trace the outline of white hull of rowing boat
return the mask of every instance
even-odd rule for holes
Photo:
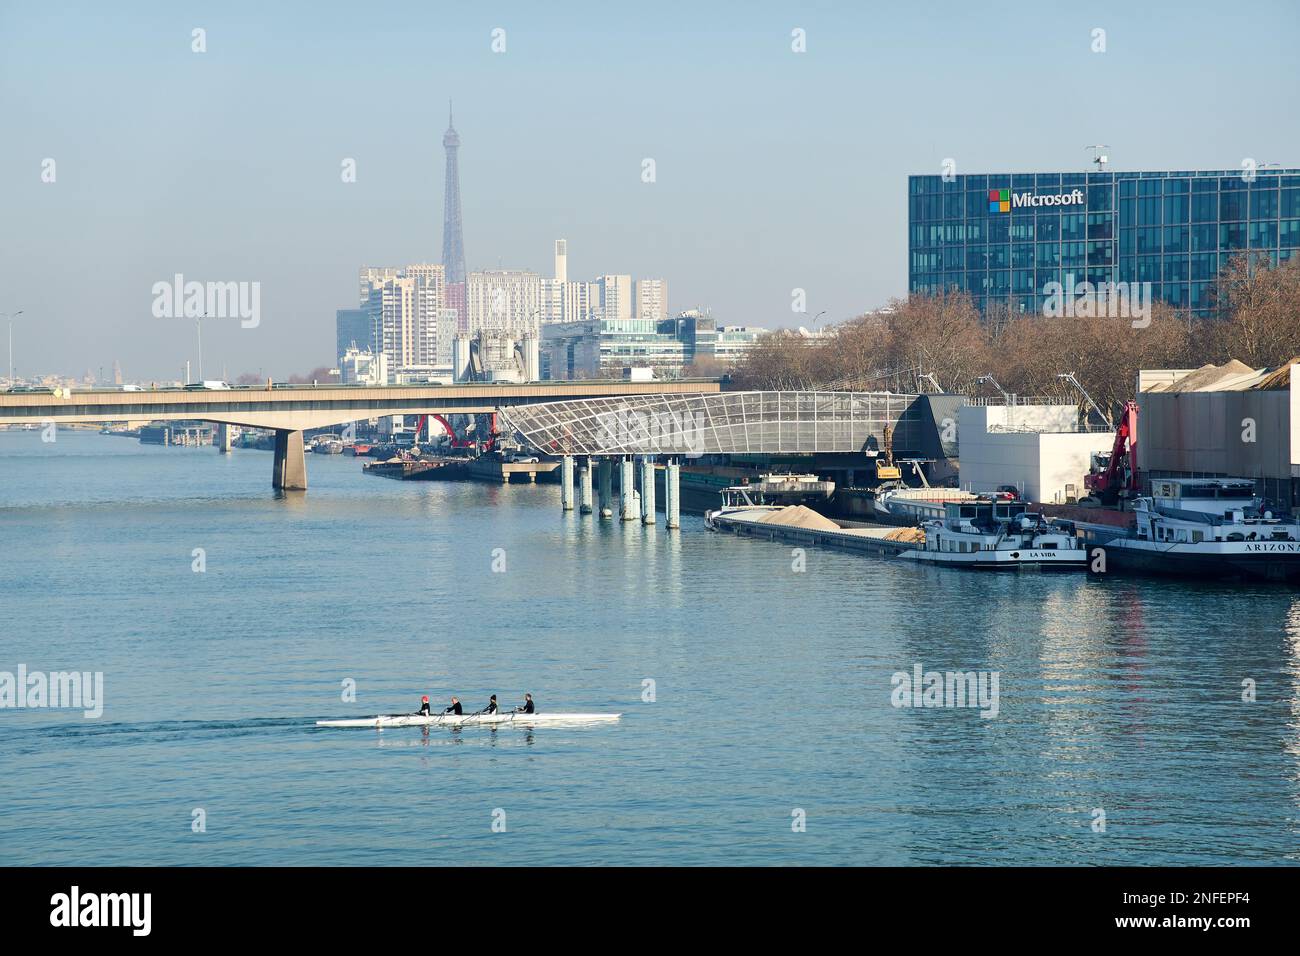
[[[490,726],[517,724],[532,726],[542,725],[610,723],[620,720],[621,714],[565,713],[530,714],[501,713],[490,715],[467,714],[463,715],[441,714],[427,716],[413,715],[378,716],[371,718],[316,721],[316,726],[340,728],[376,728],[435,725],[456,727],[485,725]]]

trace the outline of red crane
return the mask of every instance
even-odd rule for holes
[[[449,437],[449,443],[451,448],[475,448],[479,443],[474,440],[459,438],[448,420],[441,414],[433,413],[422,415],[417,421],[415,431],[415,439],[418,444],[420,433],[425,430],[430,419],[435,420],[441,424]],[[491,451],[495,446],[497,435],[497,427],[496,414],[492,413],[491,430],[488,438],[483,444],[482,450],[486,452]]]
[[[1091,495],[1102,505],[1111,506],[1117,503],[1121,495],[1134,494],[1140,490],[1140,477],[1137,454],[1137,422],[1139,407],[1135,401],[1126,401],[1116,432],[1113,447],[1102,471],[1093,472],[1085,476],[1084,483]]]

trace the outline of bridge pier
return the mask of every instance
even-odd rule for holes
[[[623,456],[620,463],[621,467],[620,478],[620,517],[622,521],[633,521],[639,518],[636,507],[635,474],[635,461],[633,456]]]
[[[666,466],[665,483],[665,495],[666,527],[670,529],[676,529],[680,527],[680,487],[679,483],[680,471],[680,466],[674,458],[670,458]]]
[[[601,518],[611,518],[613,514],[612,507],[612,473],[613,469],[612,462],[609,458],[599,458],[598,463],[599,497],[599,514]]]
[[[592,514],[593,494],[591,468],[591,457],[586,457],[578,468],[579,488],[579,508],[580,514],[587,515]]]
[[[214,443],[219,453],[228,454],[232,452],[232,442],[230,426],[225,423],[218,423],[216,427],[216,432],[214,438]]]
[[[277,429],[275,433],[275,441],[273,465],[273,488],[284,490],[306,490],[307,486],[303,434],[302,430]]]
[[[566,512],[574,510],[574,457],[566,455],[562,458],[561,467],[561,488],[562,510]]]
[[[656,522],[656,502],[655,469],[653,458],[646,457],[641,460],[641,515],[643,524],[653,526]]]

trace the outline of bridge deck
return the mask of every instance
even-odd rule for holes
[[[66,394],[21,391],[0,393],[0,424],[173,420],[200,420],[256,427],[296,430],[321,427],[391,414],[460,413],[490,412],[513,404],[581,399],[595,397],[718,392],[717,380],[692,380],[644,383],[593,380],[512,384],[416,385],[375,387],[327,385],[238,387],[227,390],[165,388],[138,391],[74,390]]]

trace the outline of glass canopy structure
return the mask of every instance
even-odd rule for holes
[[[924,415],[917,412],[916,395],[874,392],[753,391],[706,394],[652,395],[575,400],[504,408],[499,413],[508,429],[545,454],[597,456],[652,455],[855,453],[880,451],[886,425],[892,429],[895,454],[905,454],[921,445],[925,428]]]

